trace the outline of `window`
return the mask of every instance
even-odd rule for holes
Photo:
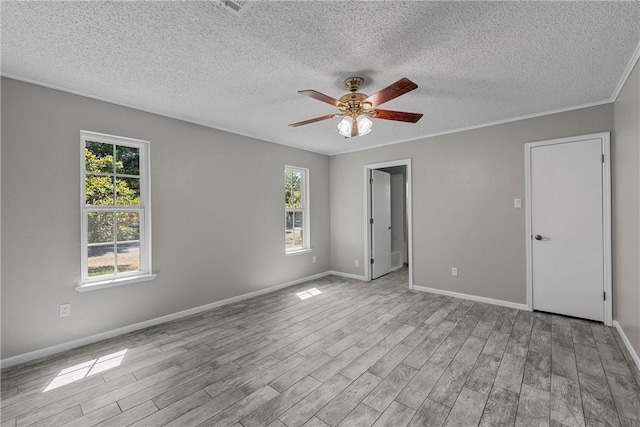
[[[151,275],[150,205],[149,200],[149,163],[148,142],[138,140],[82,131],[81,138],[82,182],[81,186],[82,222],[82,285],[78,288],[87,288],[102,285],[124,284],[133,281],[147,280],[156,276]]]
[[[308,197],[308,169],[288,166],[285,166],[285,242],[285,253],[290,254],[310,251],[309,238],[309,220]]]

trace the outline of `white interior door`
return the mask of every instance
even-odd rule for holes
[[[371,265],[372,269],[372,279],[375,279],[390,272],[391,268],[391,191],[390,174],[379,170],[371,170],[371,213],[373,221],[371,225],[372,246],[371,251],[373,261]]]
[[[531,242],[531,264],[533,309],[600,321],[604,320],[604,302],[603,295],[605,288],[604,244],[603,149],[603,139],[587,139],[577,141],[532,147],[530,152]]]

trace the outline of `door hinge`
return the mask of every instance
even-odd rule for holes
[[[371,265],[372,264],[374,264],[374,260],[372,257],[370,260]]]
[[[606,297],[606,292],[603,292],[603,299],[605,302],[607,298]]]
[[[605,163],[605,156],[606,155],[602,154],[602,163]]]
[[[374,224],[374,221],[372,217],[370,220],[370,224]]]
[[[374,182],[373,178],[370,178],[369,182],[370,180],[370,184],[373,184],[373,180]]]

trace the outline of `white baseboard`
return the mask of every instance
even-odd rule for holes
[[[639,371],[640,369],[640,358],[631,344],[618,321],[614,320],[613,325],[619,333],[626,347],[635,363]]]
[[[347,278],[349,278],[363,281],[367,280],[365,276],[358,275],[347,273],[332,270],[327,273],[329,274]]]
[[[278,285],[219,301],[185,310],[134,324],[63,343],[0,360],[0,368],[4,368],[27,362],[86,345],[153,326],[166,322],[186,317],[215,308],[248,299],[265,294],[308,281],[324,277],[330,274],[336,274],[328,271]]]
[[[527,305],[484,297],[461,293],[450,291],[427,287],[415,285],[411,288],[414,290],[433,293],[443,295],[469,300],[502,306],[515,309],[528,310]]]

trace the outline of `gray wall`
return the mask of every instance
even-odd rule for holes
[[[613,130],[613,104],[599,106],[550,115],[467,131],[335,156],[330,158],[331,206],[331,269],[363,276],[364,241],[363,224],[363,165],[412,157],[414,284],[518,303],[526,303],[525,242],[525,209],[513,209],[513,198],[525,198],[524,173],[524,143],[529,142]],[[459,277],[451,277],[452,266],[459,267]],[[354,259],[361,259],[360,267],[354,267]]]
[[[614,319],[618,321],[635,350],[640,355],[640,205],[639,201],[640,195],[640,65],[637,64],[627,80],[614,105],[614,135],[612,147],[613,162],[612,169],[613,195],[613,224],[614,232],[612,244],[613,259],[614,309]]]
[[[2,229],[2,359],[330,270],[364,275],[363,196],[363,168],[365,164],[412,157],[415,284],[525,304],[525,209],[513,209],[513,198],[524,198],[524,142],[613,130],[614,258],[614,319],[619,321],[636,350],[640,351],[639,238],[639,164],[640,78],[637,65],[616,103],[368,150],[327,157],[8,79],[2,78],[2,151],[1,155]],[[154,269],[159,275],[155,281],[84,293],[73,291],[80,278],[79,133],[80,129],[151,140]],[[283,256],[282,215],[282,171],[285,164],[310,168],[312,254],[289,257]],[[72,317],[59,319],[58,304],[72,303]],[[459,278],[450,277],[451,266],[459,267]],[[360,260],[360,268],[353,267],[355,257]]]
[[[404,242],[404,219],[405,215],[404,200],[404,178],[403,174],[398,174],[390,176],[391,192],[390,196],[391,206],[391,252],[400,252],[399,262],[403,262]]]
[[[253,139],[9,79],[2,78],[2,316],[2,359],[291,281],[329,270],[329,157]],[[153,269],[159,273],[154,281],[83,293],[74,290],[80,279],[80,129],[147,140],[151,142],[151,186],[153,241]],[[312,254],[284,257],[283,172],[285,164],[310,168]],[[71,302],[71,317],[59,319],[58,305]]]
[[[379,169],[391,174],[391,227],[391,252],[399,251],[401,253],[400,260],[401,263],[407,262],[406,221],[406,214],[405,209],[406,199],[405,194],[406,182],[405,178],[406,170],[406,165]],[[392,268],[395,267],[392,263]]]

